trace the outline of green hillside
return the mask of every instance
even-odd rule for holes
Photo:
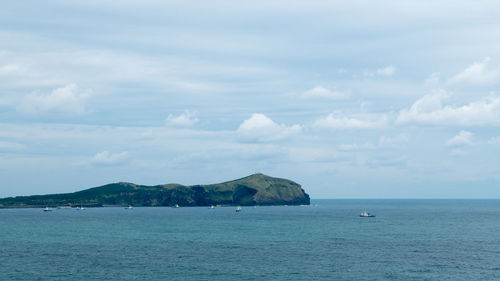
[[[72,193],[12,197],[0,199],[0,208],[23,207],[69,206],[124,206],[128,205],[139,206],[173,206],[177,204],[181,206],[238,205],[289,205],[310,204],[309,195],[302,189],[300,185],[290,180],[270,177],[262,174],[256,174],[240,179],[217,184],[186,186],[178,184],[170,184],[151,186],[138,185],[131,183],[113,183]]]

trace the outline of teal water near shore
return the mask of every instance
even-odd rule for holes
[[[500,280],[500,200],[312,200],[312,206],[245,207],[238,214],[231,207],[210,209],[203,207],[179,208],[148,207],[125,210],[121,208],[89,208],[83,211],[59,210],[44,212],[40,209],[0,209],[0,280],[267,280]],[[375,213],[377,218],[360,218],[359,213],[365,210]]]

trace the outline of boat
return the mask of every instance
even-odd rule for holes
[[[361,213],[360,216],[361,217],[376,217],[375,214],[371,214],[365,211]]]
[[[243,209],[239,206],[234,210],[237,212],[241,212],[242,210]]]
[[[129,206],[124,208],[124,209],[129,210],[133,209],[133,208],[130,204]]]
[[[212,205],[208,208],[211,209],[215,209],[214,205]]]
[[[181,207],[177,204],[175,204],[174,208],[178,208]]]
[[[48,212],[53,211],[51,208],[47,207],[46,206],[43,210],[44,212]]]
[[[76,210],[84,210],[86,209],[82,206],[78,207],[76,207]]]

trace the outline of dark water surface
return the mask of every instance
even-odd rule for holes
[[[245,207],[237,214],[232,207],[211,209],[205,207],[193,208],[135,208],[131,211],[120,208],[90,208],[83,211],[63,210],[44,212],[40,209],[0,209],[0,280],[500,280],[500,200],[313,200],[311,206]],[[359,213],[364,210],[375,213],[377,218],[360,218]]]

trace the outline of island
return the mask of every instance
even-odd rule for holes
[[[41,195],[11,197],[0,199],[0,208],[20,208],[70,206],[101,207],[110,206],[183,206],[240,205],[244,206],[263,205],[310,205],[310,196],[302,189],[300,185],[290,180],[272,177],[259,173],[257,173],[240,179],[216,184],[187,186],[179,184],[170,184],[149,186],[123,182],[109,184],[72,193]]]

